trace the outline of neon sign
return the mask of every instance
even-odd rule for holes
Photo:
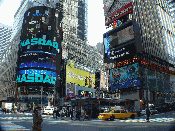
[[[53,47],[57,50],[58,50],[58,43],[54,41],[53,40],[53,44],[51,40],[46,41],[45,39],[39,38],[40,39],[36,38],[32,38],[30,43],[29,39],[28,39],[25,41],[21,42],[21,45],[19,46],[23,46],[21,47],[28,45],[32,44],[30,45],[37,45],[35,44],[42,45],[49,45]]]
[[[35,13],[37,14],[33,14],[33,16],[44,16],[46,14],[39,13]]]
[[[18,75],[16,81],[17,82],[40,82],[52,84],[55,84],[56,78],[56,77],[51,76],[50,78],[49,75],[45,75],[45,78],[44,75],[38,74],[26,74],[28,75],[24,74],[22,75]]]

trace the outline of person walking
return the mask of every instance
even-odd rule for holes
[[[62,115],[63,111],[61,109],[60,111],[60,118],[62,118]]]
[[[73,110],[71,108],[71,120],[73,120]]]
[[[151,113],[149,107],[147,105],[146,112],[147,118],[147,122],[149,122],[149,118]]]
[[[33,118],[32,131],[42,131],[42,125],[41,125],[43,121],[40,110],[36,108],[34,109]]]
[[[73,110],[74,122],[76,119],[76,112],[74,108]]]

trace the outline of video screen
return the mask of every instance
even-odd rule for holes
[[[137,63],[130,65],[126,66],[116,69],[114,69],[110,70],[110,80],[111,88],[112,90],[117,89],[123,88],[136,86],[140,86],[140,80],[137,78],[140,77],[139,71],[139,67],[138,63]]]
[[[111,47],[116,46],[114,45],[118,45],[128,41],[134,38],[134,35],[133,26],[134,25],[130,26],[124,29],[113,34],[109,36],[109,42]]]
[[[57,77],[57,73],[52,71],[44,70],[37,70],[33,69],[30,69],[26,70],[21,70],[19,71],[19,75],[26,74],[39,74],[50,75],[56,77]]]

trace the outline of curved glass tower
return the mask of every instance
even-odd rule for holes
[[[18,96],[23,102],[27,101],[34,102],[40,104],[41,102],[41,93],[42,95],[42,102],[45,103],[47,102],[46,97],[53,96],[56,85],[57,78],[60,73],[61,63],[61,38],[57,37],[57,33],[56,25],[57,19],[56,10],[53,8],[42,6],[34,7],[29,9],[25,12],[24,17],[21,33],[18,55],[18,65],[16,81],[17,83],[19,95]]]

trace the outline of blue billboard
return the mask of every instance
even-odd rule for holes
[[[35,67],[48,68],[56,70],[56,65],[55,65],[51,62],[41,61],[43,62],[30,62],[27,61],[23,62],[19,64],[19,68],[31,67]]]
[[[140,86],[140,79],[139,81],[140,76],[139,71],[139,67],[138,63],[134,63],[136,64],[129,65],[116,69],[111,69],[110,72],[110,82],[111,88],[112,90],[119,89],[123,88],[136,86]]]

